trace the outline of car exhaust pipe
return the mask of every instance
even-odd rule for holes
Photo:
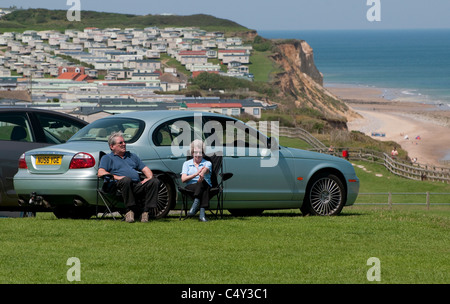
[[[76,199],[74,199],[73,202],[75,207],[80,207],[84,205],[84,202],[80,200]]]
[[[43,198],[42,204],[43,204],[45,208],[51,208],[51,206],[49,202],[44,199]]]

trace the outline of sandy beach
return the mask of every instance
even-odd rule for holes
[[[438,105],[406,101],[385,99],[383,89],[363,88],[327,87],[327,90],[346,102],[354,111],[360,114],[362,118],[352,118],[348,124],[349,130],[358,130],[375,139],[386,141],[395,141],[407,152],[410,158],[417,158],[418,163],[436,166],[447,167],[450,162],[450,107],[446,105]]]

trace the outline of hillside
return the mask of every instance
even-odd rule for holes
[[[83,29],[87,27],[96,27],[100,28],[117,27],[125,28],[128,27],[142,28],[155,26],[162,27],[199,27],[206,30],[214,30],[228,32],[251,32],[251,30],[232,21],[218,18],[209,15],[199,14],[186,16],[174,15],[139,15],[84,11],[81,12],[81,20],[78,22],[71,22],[67,20],[67,11],[63,10],[33,9],[28,9],[24,10],[17,10],[3,17],[0,21],[0,31],[5,31],[9,29],[22,30],[53,30],[76,29]]]
[[[306,41],[298,40],[284,40],[278,41],[268,40],[257,35],[256,31],[247,28],[232,21],[201,14],[188,16],[166,15],[138,15],[81,11],[81,22],[69,22],[66,15],[67,11],[61,10],[29,9],[16,11],[3,17],[0,21],[0,31],[50,30],[83,29],[87,27],[112,28],[179,27],[196,27],[209,31],[220,31],[225,32],[226,36],[239,36],[243,38],[245,44],[253,44],[253,53],[250,60],[250,71],[262,71],[263,77],[254,76],[257,81],[250,82],[246,80],[207,74],[192,81],[188,92],[180,92],[195,95],[207,95],[214,94],[213,90],[225,90],[223,97],[236,98],[242,98],[253,97],[278,106],[278,110],[266,112],[264,119],[268,120],[279,120],[283,125],[303,127],[309,131],[329,131],[333,129],[347,129],[347,117],[355,115],[343,102],[322,87],[323,77],[314,64],[313,51]],[[258,65],[265,67],[258,70]]]

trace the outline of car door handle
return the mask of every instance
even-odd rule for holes
[[[171,159],[175,160],[179,158],[180,157],[173,156],[169,156],[169,159]]]

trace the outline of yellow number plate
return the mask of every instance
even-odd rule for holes
[[[37,155],[36,158],[36,165],[61,165],[62,156],[60,155]]]

